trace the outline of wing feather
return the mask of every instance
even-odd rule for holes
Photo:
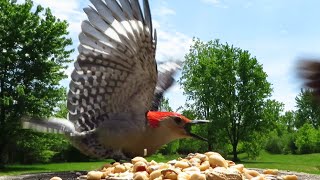
[[[148,1],[144,1],[144,17],[141,9],[138,0],[104,0],[90,0],[94,7],[83,8],[88,18],[81,25],[82,31],[79,36],[80,44],[78,47],[79,54],[74,65],[74,70],[71,75],[71,81],[69,86],[68,99],[69,118],[75,125],[76,131],[89,131],[98,128],[101,123],[108,120],[109,114],[130,113],[134,112],[143,114],[151,108],[154,93],[157,80],[157,71],[155,57],[156,40],[152,35],[152,26],[150,10]],[[144,119],[138,120],[137,124],[145,124]]]
[[[173,77],[178,70],[181,69],[181,64],[183,63],[176,61],[178,62],[174,62],[168,61],[170,62],[160,63],[158,66],[158,79],[155,91],[154,93],[154,97],[151,110],[154,111],[158,111],[159,109],[160,104],[163,97],[163,95],[173,84],[175,82]]]
[[[148,30],[151,32],[149,32],[151,36],[150,39],[152,36],[152,21],[150,9],[148,0],[144,0],[143,3],[144,10],[145,22],[148,28]]]

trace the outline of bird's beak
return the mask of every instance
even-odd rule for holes
[[[191,132],[191,126],[194,125],[198,124],[202,124],[210,122],[211,121],[205,120],[193,120],[188,123],[184,125],[186,126],[184,127],[188,135],[194,138],[208,142],[206,141],[209,141],[205,138]]]

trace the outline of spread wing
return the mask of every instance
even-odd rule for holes
[[[313,91],[314,97],[318,102],[319,104],[320,102],[320,62],[319,60],[315,60],[309,59],[311,60],[302,60],[299,65],[299,76],[303,78],[304,84],[307,88],[309,88]]]
[[[94,7],[83,8],[88,17],[88,20],[83,21],[81,26],[82,30],[79,36],[80,44],[78,48],[79,54],[75,63],[75,68],[71,76],[70,87],[68,97],[69,120],[73,122],[77,131],[87,131],[96,128],[100,122],[106,120],[106,115],[136,111],[143,113],[151,108],[155,88],[157,81],[157,67],[155,59],[156,39],[156,32],[152,33],[152,26],[150,10],[148,0],[143,0],[143,13],[138,0],[90,0]]]
[[[164,92],[172,86],[174,82],[175,82],[173,77],[177,70],[181,68],[181,62],[166,62],[158,65],[158,79],[156,87],[154,94],[154,97],[151,110],[154,111],[158,111],[159,109],[160,104],[163,97]]]

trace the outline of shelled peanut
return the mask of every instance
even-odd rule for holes
[[[144,157],[136,157],[131,160],[131,163],[123,163],[121,164],[117,162],[113,164],[106,164],[97,171],[90,171],[87,175],[79,177],[78,179],[98,180],[103,179],[109,180],[114,179],[148,180],[160,180],[164,179],[179,180],[265,180],[280,179],[284,180],[297,179],[297,175],[278,177],[278,170],[267,169],[263,173],[245,168],[243,164],[236,164],[232,161],[226,160],[218,153],[214,152],[208,152],[203,154],[198,153],[190,154],[184,158],[180,158],[176,160],[172,160],[166,163],[160,163],[153,161],[148,162]]]

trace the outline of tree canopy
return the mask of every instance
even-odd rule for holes
[[[314,99],[312,90],[306,89],[301,89],[301,91],[298,95],[295,100],[296,100],[297,107],[298,109],[296,113],[296,117],[295,126],[298,128],[302,127],[305,123],[309,123],[309,124],[313,125],[314,128],[319,128],[320,126],[320,106],[318,102]]]
[[[219,132],[224,133],[225,138],[229,140],[232,145],[234,159],[237,159],[237,147],[239,142],[248,140],[250,137],[250,132],[258,131],[263,129],[269,120],[263,117],[263,112],[266,100],[270,95],[272,90],[270,84],[267,80],[267,75],[263,70],[262,65],[258,63],[257,59],[248,52],[228,44],[222,44],[217,40],[205,43],[195,38],[189,52],[186,56],[185,64],[182,71],[182,75],[180,82],[183,86],[186,95],[188,100],[192,100],[195,110],[201,118],[213,120],[207,128],[210,147],[211,148]]]
[[[66,21],[62,21],[53,16],[49,8],[45,10],[40,6],[33,8],[33,1],[27,0],[21,4],[16,3],[16,1],[4,0],[0,2],[0,146],[1,148],[0,157],[3,157],[9,144],[15,141],[16,134],[20,126],[19,120],[21,116],[27,114],[35,116],[47,116],[52,113],[56,103],[64,99],[65,93],[65,89],[58,84],[65,76],[64,71],[67,65],[70,61],[69,57],[73,50],[66,48],[73,43],[66,35],[68,35],[67,28],[68,25]]]

